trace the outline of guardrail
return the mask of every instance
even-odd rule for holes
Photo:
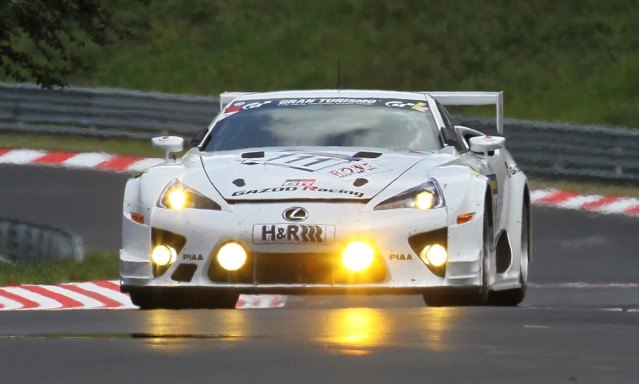
[[[210,123],[219,110],[219,99],[215,97],[194,96],[112,89],[67,88],[60,90],[43,90],[33,85],[9,83],[0,83],[0,132],[71,134],[102,137],[123,137],[137,139],[145,139],[162,134],[174,134],[191,137]],[[599,181],[638,182],[638,131],[596,126],[577,126],[559,123],[549,123],[512,119],[505,119],[505,135],[508,139],[507,144],[522,169],[531,175],[566,178],[575,180],[588,179]],[[457,117],[458,123],[489,133],[495,132],[495,122],[491,119]]]
[[[78,261],[82,261],[84,257],[84,248],[82,239],[77,235],[68,233],[64,231],[54,228],[36,225],[14,220],[0,218],[0,262],[21,263],[26,263],[43,260],[49,261],[63,259],[72,259]]]

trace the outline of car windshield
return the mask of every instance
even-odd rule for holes
[[[306,98],[304,99],[283,99],[238,101],[228,105],[216,123],[209,138],[202,148],[206,151],[219,151],[261,147],[330,146],[345,147],[367,147],[422,151],[431,151],[439,149],[438,131],[433,117],[427,103],[414,100],[360,98]]]

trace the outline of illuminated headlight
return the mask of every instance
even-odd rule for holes
[[[442,246],[438,244],[432,244],[424,247],[419,256],[425,264],[434,266],[435,267],[440,267],[446,263],[447,259],[447,253],[446,249]]]
[[[155,265],[162,266],[166,266],[176,261],[176,250],[170,246],[164,245],[157,245],[153,250],[151,256],[152,261]]]
[[[245,263],[247,259],[247,254],[244,248],[239,243],[231,242],[223,245],[219,250],[217,254],[217,260],[221,267],[228,271],[235,271],[241,268]]]
[[[163,208],[178,210],[186,208],[202,209],[217,210],[221,210],[220,205],[193,189],[183,184],[177,180],[174,180],[166,186],[158,201],[157,206]]]
[[[435,179],[431,179],[430,181],[397,195],[382,202],[375,207],[374,210],[382,210],[402,208],[412,208],[421,210],[425,210],[442,207],[444,206],[444,198],[439,185]]]
[[[374,259],[375,251],[372,246],[365,242],[360,241],[356,241],[349,244],[344,250],[342,254],[342,262],[347,269],[354,272],[360,272],[365,270],[370,267]]]

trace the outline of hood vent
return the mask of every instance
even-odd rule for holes
[[[254,152],[246,152],[241,154],[241,158],[247,159],[250,158],[262,158],[265,156],[264,151],[256,151]]]
[[[353,157],[360,158],[367,158],[372,159],[380,157],[382,154],[378,152],[362,151],[360,151],[353,155]]]
[[[359,187],[364,185],[368,183],[368,180],[364,178],[357,178],[353,183],[354,186]]]

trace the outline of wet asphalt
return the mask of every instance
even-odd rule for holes
[[[306,383],[351,382],[466,383],[638,383],[638,219],[615,215],[604,216],[551,208],[533,208],[534,259],[530,272],[531,285],[524,303],[518,308],[480,307],[426,308],[418,296],[290,297],[286,308],[266,310],[116,311],[0,312],[0,383],[99,383],[128,382],[188,383],[215,382]],[[120,240],[120,216],[125,175],[13,166],[0,166],[0,216],[63,228],[81,235],[90,250],[118,250]]]

